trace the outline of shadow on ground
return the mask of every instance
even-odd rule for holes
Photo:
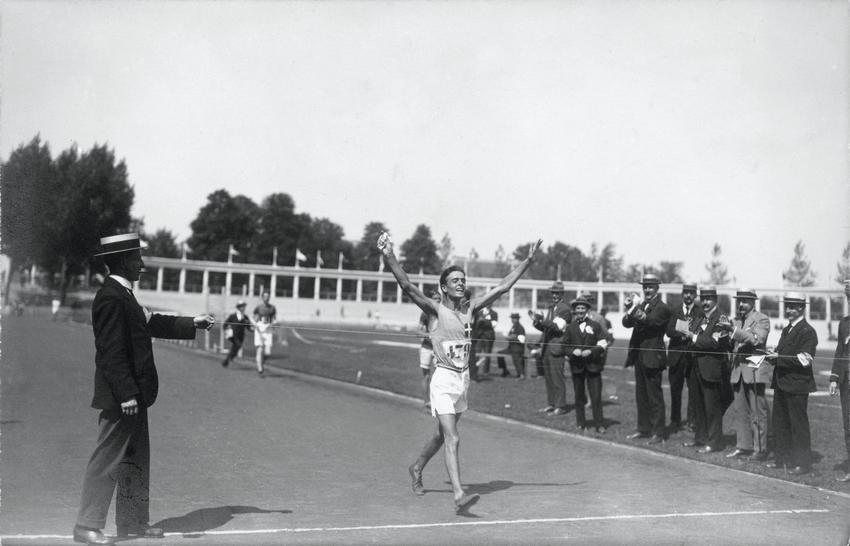
[[[182,516],[164,519],[152,525],[161,528],[167,533],[199,533],[220,527],[233,519],[234,515],[245,514],[263,514],[270,513],[291,514],[292,510],[268,510],[250,506],[223,506],[219,507],[198,509]]]

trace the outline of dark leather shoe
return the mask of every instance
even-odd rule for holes
[[[548,415],[553,416],[558,416],[563,415],[568,413],[568,411],[564,408],[555,408],[554,410],[548,413]]]
[[[725,455],[726,458],[743,458],[752,454],[752,451],[738,448],[735,449],[735,450]]]
[[[767,452],[761,451],[763,452],[755,452],[747,458],[749,459],[747,460],[754,461],[763,461],[767,459]]]
[[[107,546],[111,546],[115,544],[113,540],[103,535],[102,531],[95,529],[90,529],[78,526],[75,526],[73,532],[73,539],[75,542],[82,543],[89,545]]]
[[[649,437],[648,433],[641,432],[637,432],[632,434],[631,434],[626,437],[627,439],[632,440],[640,439]]]
[[[684,447],[700,447],[704,446],[704,444],[697,442],[683,442],[682,445]]]
[[[648,440],[647,445],[652,445],[659,444],[663,442],[663,437],[659,435],[654,435]]]
[[[713,453],[718,451],[720,450],[711,446],[705,446],[700,449],[696,451],[701,454],[706,454]]]
[[[774,469],[778,468],[782,468],[784,465],[784,463],[780,461],[770,461],[765,464],[765,467],[768,468]]]
[[[793,475],[802,475],[810,472],[812,467],[799,465],[793,467],[788,470],[788,474]]]
[[[158,539],[164,538],[164,532],[162,528],[146,526],[136,527],[129,527],[121,526],[117,528],[117,536],[123,538],[131,536],[136,536],[141,538]]]

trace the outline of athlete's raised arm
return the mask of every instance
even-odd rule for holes
[[[436,302],[424,294],[418,287],[410,281],[408,276],[399,263],[393,251],[393,243],[388,234],[389,233],[383,232],[377,242],[377,246],[381,251],[390,270],[395,277],[403,292],[408,295],[417,306],[429,315],[437,315]]]
[[[472,303],[473,309],[473,315],[483,308],[489,306],[510,290],[510,289],[528,269],[533,261],[535,255],[542,243],[542,239],[538,239],[538,241],[529,245],[529,250],[528,257],[506,276],[492,289],[480,298],[475,298]]]

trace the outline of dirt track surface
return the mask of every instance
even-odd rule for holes
[[[245,362],[225,370],[214,357],[162,344],[156,347],[161,386],[158,403],[150,410],[152,453],[151,522],[166,528],[166,539],[126,541],[153,546],[163,544],[611,544],[847,544],[850,497],[591,438],[583,438],[469,412],[461,422],[461,469],[467,489],[482,496],[467,514],[455,515],[440,453],[425,470],[425,497],[412,496],[406,470],[434,425],[417,400],[272,368],[263,380]],[[0,529],[3,544],[70,544],[83,471],[95,441],[97,412],[89,407],[92,387],[93,343],[89,327],[31,317],[2,318],[2,385],[0,411],[2,498]],[[114,533],[112,520],[105,532]]]

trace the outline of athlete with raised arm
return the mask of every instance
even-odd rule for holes
[[[437,430],[425,445],[419,457],[409,468],[415,495],[424,495],[425,491],[422,482],[422,471],[430,459],[444,446],[446,468],[451,482],[456,513],[461,513],[478,499],[478,494],[466,494],[461,485],[459,466],[459,437],[457,423],[467,406],[466,396],[469,385],[469,354],[472,317],[480,310],[492,304],[508,291],[527,270],[542,241],[530,245],[528,257],[492,289],[482,296],[470,298],[466,295],[466,275],[461,267],[454,265],[445,269],[439,278],[440,302],[430,299],[408,278],[394,254],[392,242],[387,233],[382,233],[377,242],[378,247],[384,255],[386,263],[404,292],[429,318],[429,326],[436,362],[430,385],[431,413],[437,418]]]

